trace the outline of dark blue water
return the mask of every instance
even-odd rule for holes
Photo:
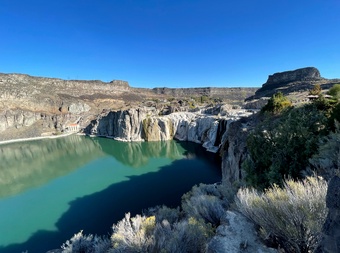
[[[163,204],[174,207],[180,204],[181,196],[194,185],[200,183],[211,183],[220,181],[220,164],[215,155],[205,152],[199,145],[192,143],[171,141],[165,142],[149,142],[129,143],[117,142],[109,139],[84,137],[75,135],[69,137],[0,145],[0,253],[22,252],[26,250],[30,253],[45,252],[50,249],[60,248],[61,244],[81,230],[86,234],[110,234],[112,224],[123,218],[126,212],[130,212],[134,215],[149,207]]]

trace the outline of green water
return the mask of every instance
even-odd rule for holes
[[[181,195],[190,189],[194,184],[220,181],[219,165],[212,156],[204,151],[196,144],[172,141],[166,142],[152,142],[130,143],[117,142],[109,139],[95,138],[74,135],[69,137],[0,145],[0,253],[21,252],[26,250],[30,253],[46,252],[47,250],[57,248],[74,234],[84,229],[84,233],[103,234],[109,234],[112,224],[122,218],[126,212],[130,212],[134,215],[149,207],[164,204],[171,206],[177,206],[180,202]]]

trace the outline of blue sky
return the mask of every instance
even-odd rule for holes
[[[204,86],[227,87],[258,87],[265,82],[269,74],[310,66],[317,67],[325,78],[340,78],[340,0],[165,0],[9,0],[0,0],[0,73],[24,73],[36,76],[55,77],[66,79],[78,79],[110,81],[116,79],[126,80],[134,87],[200,87]]]

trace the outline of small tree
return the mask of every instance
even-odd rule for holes
[[[277,92],[279,93],[274,94],[268,102],[262,109],[261,112],[269,112],[275,114],[277,114],[281,112],[285,109],[291,107],[292,105],[291,101],[286,97],[284,96],[282,92]]]
[[[321,85],[319,84],[315,84],[317,85],[314,85],[313,89],[309,91],[309,94],[312,95],[320,95],[322,90],[321,87]]]

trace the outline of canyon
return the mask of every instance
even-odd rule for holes
[[[336,83],[340,83],[340,79],[324,79],[316,68],[309,67],[270,75],[261,88],[182,88],[178,89],[162,88],[147,89],[130,87],[128,82],[116,80],[107,83],[100,81],[60,80],[62,79],[36,77],[20,74],[0,74],[0,141],[41,136],[55,136],[67,132],[81,132],[87,135],[104,137],[126,142],[139,142],[143,141],[154,142],[165,141],[173,139],[198,143],[211,152],[218,153],[222,158],[222,183],[228,186],[236,186],[241,184],[246,175],[241,165],[248,155],[246,142],[248,134],[255,128],[258,121],[257,111],[268,101],[269,97],[279,91],[286,95],[295,105],[309,102],[307,96],[309,91],[316,85],[320,85],[323,94]]]

